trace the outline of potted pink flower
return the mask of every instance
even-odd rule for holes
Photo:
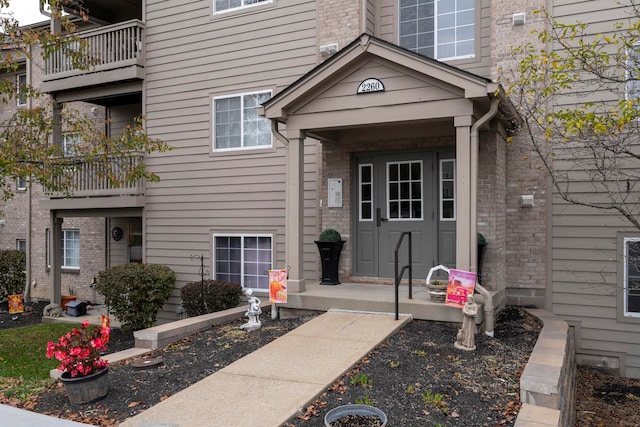
[[[56,368],[62,372],[61,379],[72,403],[86,403],[103,397],[107,394],[108,386],[106,374],[108,373],[108,362],[100,357],[102,351],[106,350],[109,339],[110,327],[89,327],[88,321],[84,321],[79,328],[74,328],[69,332],[59,338],[59,342],[48,342],[46,358],[56,358],[61,364]]]

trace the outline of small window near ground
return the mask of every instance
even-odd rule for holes
[[[214,275],[215,279],[241,284],[243,288],[248,288],[258,290],[268,290],[269,286],[267,273],[272,267],[272,237],[265,235],[250,236],[246,235],[215,235],[213,241],[214,249]]]
[[[16,249],[19,251],[26,253],[26,239],[17,239],[16,242]]]
[[[640,317],[640,238],[625,238],[624,277],[624,287],[623,291],[624,295],[624,315],[631,317]]]
[[[255,109],[271,97],[271,91],[265,92],[251,93],[217,98],[213,99],[213,149],[217,151],[243,149],[262,148],[272,146],[271,125],[270,120],[259,116]]]

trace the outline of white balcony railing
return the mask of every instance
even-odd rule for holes
[[[91,197],[114,196],[139,196],[144,195],[145,187],[145,180],[141,178],[133,182],[128,182],[121,186],[114,185],[108,176],[115,176],[117,182],[122,182],[127,174],[144,162],[144,154],[137,153],[124,157],[112,157],[105,163],[89,163],[79,159],[75,160],[68,171],[72,174],[72,197]],[[53,188],[62,188],[66,177],[53,178]],[[46,191],[47,196],[53,198],[65,197],[64,193],[60,192]]]
[[[52,53],[45,63],[44,81],[76,75],[125,67],[135,65],[144,66],[143,41],[144,24],[138,20],[133,20],[78,33],[77,36],[87,44],[70,43]],[[82,50],[83,66],[77,67],[72,58],[73,49]]]

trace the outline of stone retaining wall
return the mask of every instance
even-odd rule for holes
[[[574,425],[575,415],[576,373],[574,332],[565,321],[549,312],[542,310],[533,309],[528,311],[542,322],[543,326],[535,346],[520,380],[520,397],[522,406],[514,427],[558,426],[569,427]]]

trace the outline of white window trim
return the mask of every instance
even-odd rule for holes
[[[270,142],[268,145],[248,146],[244,146],[244,119],[241,120],[241,130],[242,144],[240,147],[220,148],[216,148],[216,135],[215,104],[216,100],[239,97],[241,101],[241,113],[243,110],[244,101],[243,100],[244,96],[251,95],[268,93],[270,99],[273,95],[273,91],[269,89],[267,90],[260,90],[229,94],[212,97],[211,106],[212,139],[211,143],[213,152],[219,153],[248,150],[258,150],[271,149],[273,146],[273,136],[270,132]]]
[[[24,77],[24,84],[26,85],[27,82],[26,73],[21,73],[16,75],[16,86],[17,90],[16,95],[16,105],[19,107],[23,107],[27,105],[28,103],[28,99],[25,95],[24,98],[24,102],[21,102],[23,88],[21,91],[20,84],[20,79],[23,75]]]
[[[434,0],[434,31],[433,29],[434,42],[433,46],[434,52],[434,59],[441,61],[451,61],[468,59],[472,59],[476,57],[476,52],[477,46],[474,47],[474,53],[472,54],[463,55],[447,57],[438,57],[438,30],[437,26],[438,18],[438,0]],[[397,42],[400,46],[400,37],[401,39],[399,20],[400,12],[399,14],[400,4],[399,0],[397,4],[398,10],[398,29],[397,33],[398,40]],[[474,45],[477,41],[478,35],[477,27],[477,23],[474,19],[474,40],[473,38]],[[474,2],[474,14],[478,6],[476,2]],[[457,41],[453,42],[457,44]]]
[[[271,255],[270,264],[270,269],[273,269],[274,261],[273,259],[274,255],[274,234],[256,233],[258,234],[250,233],[227,233],[221,232],[219,233],[212,233],[212,240],[212,278],[215,279],[217,275],[216,266],[217,261],[216,256],[216,238],[218,237],[222,238],[231,237],[242,237],[241,252],[241,258],[240,262],[241,266],[241,271],[240,275],[242,288],[245,289],[244,278],[245,273],[244,270],[245,265],[244,254],[244,238],[255,238],[266,237],[270,238],[271,245],[270,246]],[[248,288],[257,291],[268,291],[268,289],[256,288]]]
[[[628,256],[628,242],[640,242],[640,237],[624,237],[624,249],[623,269],[624,273],[623,284],[623,313],[624,317],[636,318],[640,318],[640,312],[629,312],[628,309],[628,264],[627,260]]]
[[[359,221],[364,222],[373,222],[375,214],[374,211],[375,202],[374,187],[374,171],[372,162],[365,164],[360,164],[358,171],[359,176],[358,179],[358,201]],[[371,203],[371,218],[363,218],[362,213],[363,200],[362,197],[362,169],[365,167],[371,167],[371,182],[366,184],[371,184],[371,201],[366,203]]]
[[[425,180],[424,176],[425,170],[423,160],[410,160],[408,161],[396,161],[386,162],[385,167],[386,189],[386,212],[388,221],[397,222],[418,221],[422,221],[425,219],[424,204],[424,196],[425,192],[424,185]],[[391,218],[389,186],[389,165],[396,164],[405,164],[408,163],[410,164],[419,162],[421,171],[421,197],[420,201],[421,205],[421,216],[418,218]],[[410,198],[410,204],[413,199]]]
[[[244,4],[246,0],[242,0],[243,4],[242,6],[231,8],[220,10],[216,10],[215,5],[215,0],[211,0],[212,2],[213,14],[218,15],[234,11],[238,11],[240,10],[247,9],[262,5],[269,4],[273,3],[273,0],[266,0],[251,4]]]
[[[439,193],[440,221],[456,221],[457,216],[456,185],[456,163],[455,159],[441,159],[439,162]],[[451,199],[447,198],[446,201],[443,195],[443,185],[445,181],[443,177],[443,163],[452,161],[453,165],[453,178],[445,180],[453,182],[454,190],[454,197]],[[444,211],[443,206],[444,202],[449,200],[453,200],[453,218],[444,218],[443,215]]]

